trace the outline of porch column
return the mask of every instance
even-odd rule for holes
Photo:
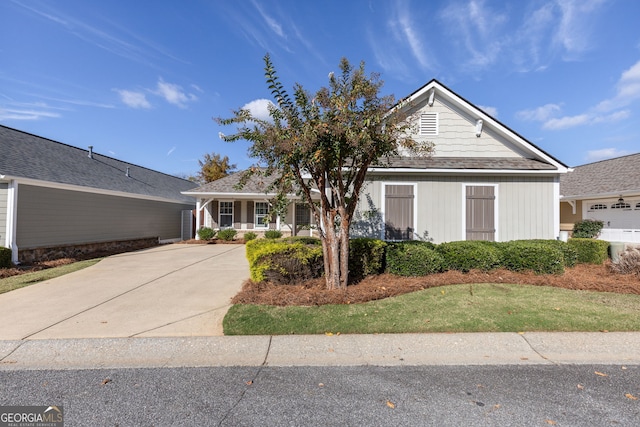
[[[6,233],[6,243],[12,252],[12,262],[15,264],[19,264],[17,238],[17,213],[18,191],[18,182],[15,180],[11,180],[8,185],[7,198],[7,210]]]
[[[201,208],[202,210],[201,204],[201,200],[203,199],[198,198],[196,204],[196,234],[195,238],[196,240],[200,240],[198,230],[200,230],[201,226],[201,219],[200,221],[201,215]]]

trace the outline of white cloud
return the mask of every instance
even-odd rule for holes
[[[256,99],[244,105],[241,109],[249,110],[252,116],[259,119],[264,120],[270,120],[269,107],[274,105],[270,100],[264,99]]]
[[[53,112],[41,110],[33,109],[10,109],[0,108],[0,120],[38,120],[42,118],[56,118],[60,117],[60,114]]]
[[[601,102],[596,108],[598,111],[610,111],[617,108],[621,108],[628,105],[636,100],[640,99],[640,60],[628,69],[623,72],[616,85],[616,95],[612,98]]]
[[[624,150],[620,150],[616,148],[603,148],[605,149],[594,150],[588,151],[587,154],[586,159],[591,162],[607,159],[623,156],[629,154],[629,152]]]
[[[559,118],[554,118],[547,121],[543,124],[543,128],[549,130],[560,130],[569,128],[581,125],[586,124],[591,120],[590,116],[587,114],[582,114],[578,115],[572,116],[567,116]]]
[[[520,119],[526,121],[538,121],[543,122],[548,120],[557,113],[561,112],[561,106],[557,104],[549,103],[534,109],[527,110],[523,110],[516,113],[516,117]]]
[[[176,147],[177,146],[173,146],[167,153],[167,156],[169,156],[175,151]]]
[[[252,3],[266,23],[271,30],[281,38],[285,38],[285,34],[282,28],[282,25],[273,18],[266,13],[262,7],[258,2],[254,0]]]
[[[195,101],[198,99],[196,95],[184,92],[181,86],[174,84],[165,82],[161,77],[158,81],[156,90],[154,92],[155,94],[160,96],[168,102],[181,108],[187,108],[187,103]]]
[[[590,18],[599,7],[607,1],[605,0],[556,0],[561,13],[560,22],[555,37],[555,41],[563,47],[566,55],[566,59],[570,60],[584,52],[592,45],[592,41],[589,36]]]
[[[496,107],[486,106],[478,105],[478,107],[486,113],[490,115],[495,118],[497,118],[498,114],[498,111]]]
[[[120,96],[121,101],[126,105],[132,108],[137,109],[149,109],[153,107],[147,99],[146,100],[146,95],[142,92],[138,92],[120,89],[114,89]]]

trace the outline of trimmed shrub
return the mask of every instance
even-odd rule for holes
[[[278,239],[282,237],[282,232],[278,230],[267,230],[264,235],[266,239]]]
[[[612,262],[610,266],[611,271],[618,274],[633,274],[640,277],[640,247],[628,247],[620,254],[617,260]]]
[[[496,268],[501,264],[501,252],[498,247],[494,242],[477,241],[455,241],[437,245],[436,249],[444,258],[446,268],[452,270],[457,270],[465,272],[475,269],[486,271]]]
[[[292,236],[282,239],[285,241],[293,243],[299,242],[304,244],[315,245],[322,245],[322,242],[320,238],[308,236]]]
[[[244,241],[247,242],[253,240],[257,238],[257,234],[253,232],[245,232],[243,236]]]
[[[203,227],[199,229],[197,233],[199,238],[202,240],[207,240],[207,241],[212,239],[215,237],[216,231],[211,228],[207,227]]]
[[[564,272],[564,256],[562,251],[559,246],[545,242],[529,241],[524,240],[522,241],[514,241],[502,243],[503,252],[502,257],[502,263],[503,267],[509,270],[518,272],[529,270],[539,274],[560,274]]]
[[[278,284],[289,284],[320,277],[323,270],[322,247],[314,244],[308,245],[301,242],[290,242],[282,240],[268,239],[258,239],[246,243],[246,251],[250,266],[251,279],[256,282],[269,281]]]
[[[387,244],[382,240],[370,238],[355,238],[350,240],[349,245],[349,283],[357,283],[369,275],[374,275],[379,274],[383,271],[385,250]]]
[[[0,247],[0,268],[10,268],[12,267],[12,263],[11,259],[12,257],[12,253],[11,249],[3,247]]]
[[[575,249],[578,255],[577,260],[578,263],[596,264],[603,264],[608,258],[608,252],[609,242],[590,238],[572,238],[568,240],[568,245]]]
[[[558,249],[562,252],[564,264],[565,267],[573,267],[576,265],[578,256],[577,250],[566,242],[559,240],[554,240],[534,239],[532,240],[526,240],[526,241],[550,246]]]
[[[596,238],[600,233],[604,225],[604,221],[587,219],[575,223],[573,229],[573,233],[572,237],[577,238]]]
[[[444,271],[445,269],[445,261],[442,255],[434,249],[434,245],[429,242],[407,241],[409,242],[402,242],[392,243],[387,246],[386,257],[386,272],[401,276],[423,276]]]
[[[235,237],[237,234],[237,230],[236,230],[232,228],[227,228],[229,229],[224,229],[219,231],[217,234],[219,239],[226,241],[233,241]]]

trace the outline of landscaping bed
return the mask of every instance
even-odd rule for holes
[[[574,267],[566,268],[564,274],[554,275],[542,275],[529,272],[516,272],[500,269],[485,272],[475,270],[465,273],[458,271],[450,271],[418,277],[404,277],[387,274],[369,276],[357,284],[348,286],[345,291],[329,291],[325,289],[325,282],[323,278],[316,279],[292,285],[278,285],[267,282],[256,283],[252,281],[245,282],[242,289],[232,300],[232,304],[256,304],[282,306],[311,306],[331,304],[352,304],[373,301],[433,287],[455,284],[502,283],[550,286],[573,290],[581,290],[627,294],[640,294],[640,277],[631,274],[625,275],[611,273],[608,265],[579,264]]]

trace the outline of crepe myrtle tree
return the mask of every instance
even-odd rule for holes
[[[251,175],[260,174],[274,178],[270,189],[276,192],[273,211],[277,216],[286,210],[287,195],[295,191],[312,209],[323,245],[324,269],[327,289],[345,289],[348,281],[349,230],[369,166],[383,162],[403,149],[415,155],[429,155],[433,149],[432,143],[419,143],[412,138],[413,130],[410,119],[405,113],[408,102],[396,103],[393,96],[378,96],[383,83],[376,73],[366,75],[363,61],[356,69],[344,57],[339,64],[340,74],[329,73],[329,86],[322,87],[313,95],[298,84],[294,85],[293,96],[289,95],[282,85],[269,55],[264,56],[266,82],[274,100],[269,109],[269,119],[256,118],[248,109],[233,110],[233,117],[215,119],[219,125],[237,125],[237,132],[231,135],[220,134],[222,139],[229,142],[245,140],[250,142],[249,154],[258,160],[257,166],[248,169],[244,174],[245,182]]]

